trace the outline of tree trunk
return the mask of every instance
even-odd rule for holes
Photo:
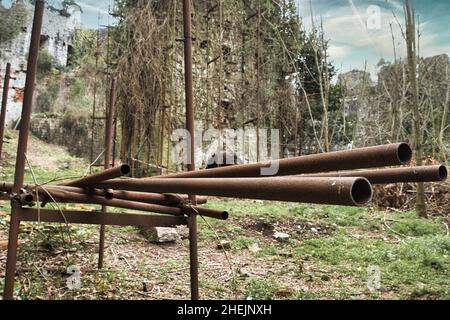
[[[409,0],[405,0],[406,31],[406,39],[410,86],[411,92],[411,105],[413,113],[413,135],[412,140],[416,155],[416,165],[421,166],[423,157],[422,150],[421,123],[419,107],[419,93],[417,79],[417,71],[416,69],[417,65],[415,27],[414,9],[410,5]],[[417,183],[416,204],[416,211],[420,217],[426,218],[427,214],[425,202],[424,187],[423,183]]]

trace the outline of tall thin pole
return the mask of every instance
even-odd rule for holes
[[[33,97],[37,67],[37,61],[39,50],[40,38],[44,8],[44,0],[36,0],[32,31],[27,66],[27,73],[24,92],[24,97],[22,110],[15,170],[14,183],[12,192],[18,194],[23,185],[26,155],[31,115],[32,111]],[[20,222],[18,216],[21,207],[16,202],[11,202],[11,212],[8,247],[7,258],[5,283],[4,290],[3,299],[8,300],[13,299],[14,279],[17,257],[17,250],[19,226]]]
[[[107,111],[105,129],[105,145],[104,168],[105,170],[111,167],[112,152],[113,142],[113,133],[114,129],[113,125],[114,115],[114,109],[116,90],[116,78],[112,77],[111,81],[109,101]],[[106,226],[102,224],[100,228],[99,247],[99,252],[98,267],[99,269],[103,268],[105,236]],[[107,213],[107,206],[102,205],[102,212]]]
[[[3,91],[0,118],[0,158],[1,160],[3,142],[4,136],[5,123],[7,107],[7,103],[9,90],[10,75],[11,69],[11,64],[7,62],[6,68]]]
[[[186,115],[186,128],[190,134],[190,143],[189,147],[190,151],[190,157],[188,165],[188,171],[195,171],[195,149],[194,126],[193,86],[192,73],[192,45],[191,22],[191,13],[190,0],[183,0],[183,13],[184,35],[184,51],[185,73],[185,93]],[[198,257],[197,234],[197,218],[195,213],[190,215],[188,222],[190,246],[190,264],[191,286],[191,300],[199,300],[198,273]],[[194,205],[196,202],[195,195],[190,195],[189,198]]]
[[[96,118],[95,120],[96,112],[96,106],[97,84],[98,69],[99,49],[99,29],[97,29],[97,39],[95,57],[95,72],[94,77],[93,98],[92,113],[91,130],[90,163],[92,163],[94,159],[94,154],[95,132],[95,128]],[[91,165],[91,169],[92,171],[92,167]]]

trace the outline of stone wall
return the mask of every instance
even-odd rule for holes
[[[64,117],[59,117],[55,118],[41,116],[43,117],[34,117],[31,122],[30,130],[34,135],[43,140],[50,143],[65,146],[72,155],[89,159],[91,150],[91,127],[89,123],[86,119],[79,121],[76,119]],[[104,128],[103,124],[97,123],[95,128],[94,151],[94,158],[103,151],[104,139]],[[102,159],[99,160],[101,163]]]
[[[7,62],[11,63],[12,75],[15,79],[11,81],[11,87],[9,93],[8,104],[6,116],[6,125],[10,126],[19,120],[21,112],[23,99],[23,89],[25,85],[28,52],[31,35],[34,7],[26,1],[22,2],[28,13],[26,26],[20,34],[10,41],[0,44],[0,82],[3,83],[3,79]],[[75,32],[80,20],[80,11],[75,7],[71,9],[69,17],[62,15],[56,11],[46,7],[44,13],[41,41],[41,48],[47,50],[55,59],[57,63],[62,66],[67,66],[68,55],[73,45]]]

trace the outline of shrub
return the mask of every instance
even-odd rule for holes
[[[14,3],[10,9],[5,9],[0,3],[0,44],[11,40],[18,36],[24,29],[26,25],[28,13],[24,5],[20,3]]]
[[[56,62],[54,58],[47,50],[43,49],[44,50],[40,50],[37,63],[38,73],[38,77],[41,78],[45,77],[47,75],[51,74],[53,70],[56,66]]]
[[[44,89],[45,90],[40,91],[36,101],[37,107],[37,111],[40,112],[52,112],[54,108],[54,104],[58,96],[60,88],[60,85],[57,79],[53,80],[51,80],[48,84]]]

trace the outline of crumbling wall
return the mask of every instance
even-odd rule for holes
[[[37,116],[32,119],[30,129],[33,134],[39,138],[49,143],[66,146],[72,155],[89,159],[91,150],[91,129],[90,122],[83,118],[77,119],[65,117],[53,117]],[[102,153],[104,142],[104,124],[98,123],[95,128],[95,141],[94,157]]]
[[[28,52],[31,35],[34,7],[27,2],[23,3],[28,13],[27,18],[27,22],[21,33],[12,40],[0,44],[0,80],[2,84],[7,62],[11,63],[12,76],[16,79],[11,81],[11,86],[8,99],[8,105],[6,115],[6,125],[10,127],[14,125],[20,117],[23,99],[23,89],[25,85]],[[70,16],[61,15],[59,12],[46,7],[44,13],[41,41],[41,49],[45,49],[54,57],[56,62],[61,66],[67,65],[69,51],[73,44],[75,31],[80,21],[80,10],[74,7],[70,11]]]

